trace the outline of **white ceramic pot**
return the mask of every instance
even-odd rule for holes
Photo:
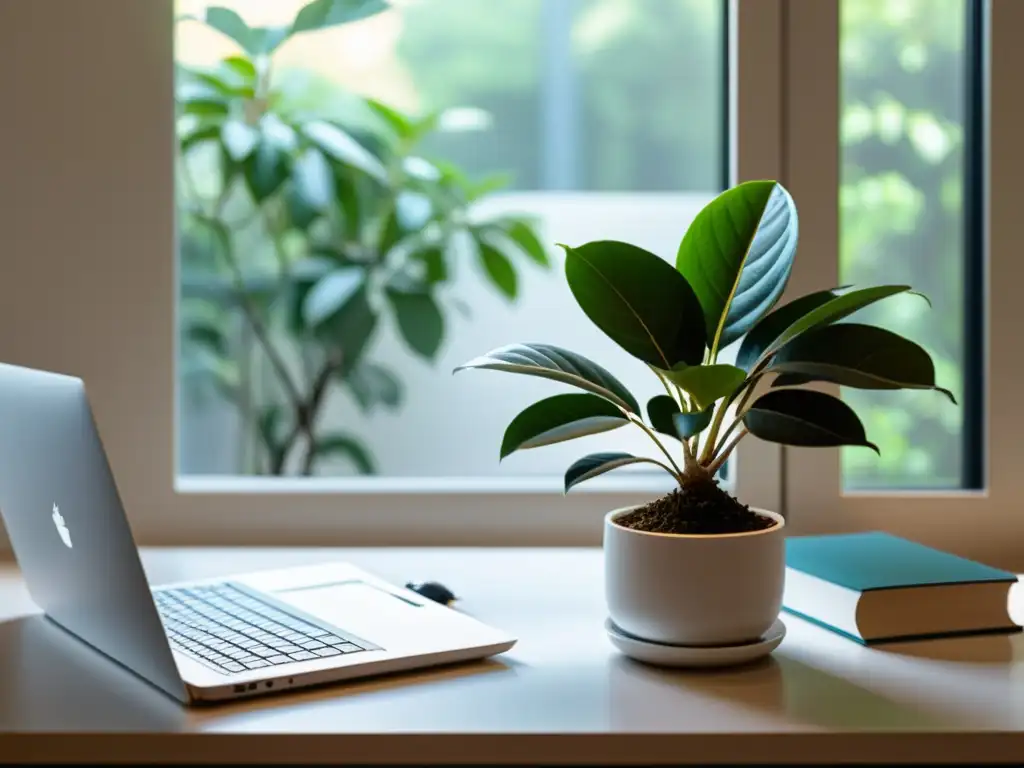
[[[755,513],[770,518],[776,524],[763,530],[731,534],[697,535],[666,534],[637,531],[616,524],[615,520],[636,507],[615,510],[605,517],[604,540],[606,598],[610,619],[622,630],[637,637],[659,643],[712,646],[750,642],[764,635],[778,617],[782,602],[785,569],[784,552],[784,519],[776,513],[754,508]]]

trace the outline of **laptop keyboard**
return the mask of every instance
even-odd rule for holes
[[[229,584],[225,583],[185,588],[154,590],[154,598],[171,644],[175,649],[204,662],[223,672],[238,673],[291,663],[344,655],[367,649],[350,639],[324,629],[279,609]]]

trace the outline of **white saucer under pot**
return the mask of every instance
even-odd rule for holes
[[[604,520],[605,585],[609,619],[626,636],[658,645],[720,647],[757,644],[770,635],[781,611],[785,570],[784,549],[785,521],[780,514],[760,509],[751,510],[773,522],[768,528],[749,532],[703,535],[665,534],[644,532],[618,525],[615,520],[636,508],[632,507],[611,511]]]
[[[604,624],[610,640],[619,651],[633,659],[650,664],[669,667],[704,668],[732,666],[751,663],[768,655],[779,646],[786,634],[785,624],[779,618],[766,633],[755,642],[721,646],[683,646],[652,643],[632,636],[624,632],[609,619]]]

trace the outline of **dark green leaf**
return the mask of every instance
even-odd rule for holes
[[[806,332],[782,347],[768,366],[767,371],[800,376],[804,380],[828,381],[855,388],[882,390],[905,389],[935,389],[946,395],[953,403],[957,402],[950,391],[936,386],[934,366],[929,353],[914,342],[885,329],[874,326],[850,323],[823,326]]]
[[[439,351],[444,334],[444,319],[436,300],[429,292],[410,292],[398,290],[389,287],[385,292],[393,308],[401,335],[410,348],[426,359],[433,360]]]
[[[792,339],[813,328],[823,325],[834,323],[873,303],[893,295],[909,291],[911,287],[898,285],[892,286],[885,285],[855,290],[841,294],[808,312],[800,318],[791,323],[768,347],[761,355],[762,359],[772,354]]]
[[[361,474],[374,474],[376,471],[374,462],[369,452],[359,439],[353,436],[341,433],[336,433],[317,437],[315,441],[314,455],[318,458],[340,455],[349,459]]]
[[[320,278],[305,297],[303,304],[303,319],[307,327],[315,329],[345,306],[365,284],[365,273],[360,267],[342,267]]]
[[[651,365],[668,370],[679,362],[697,366],[702,362],[705,348],[704,317],[698,299],[684,277],[661,258],[636,246],[616,241],[597,241],[575,248],[564,246],[566,253],[565,271],[570,288],[578,303],[590,320],[631,355]]]
[[[341,353],[342,362],[337,374],[344,378],[359,364],[372,338],[377,324],[377,316],[369,300],[367,285],[363,283],[353,296],[333,315],[319,327],[318,332],[321,338]]]
[[[252,86],[244,83],[240,85],[234,82],[230,82],[219,73],[199,71],[195,71],[190,74],[197,80],[209,86],[220,95],[229,98],[253,98],[254,94]],[[226,70],[223,74],[233,75],[233,70]]]
[[[387,183],[387,172],[381,161],[346,132],[334,124],[325,121],[317,120],[305,124],[302,129],[306,137],[326,155],[341,164],[360,170],[381,183]]]
[[[506,298],[511,300],[516,298],[518,291],[518,278],[512,263],[505,255],[486,240],[480,239],[476,243],[479,260],[484,271],[490,281]]]
[[[389,5],[383,0],[313,0],[299,11],[291,28],[291,35],[357,21],[374,15],[387,9]]]
[[[374,363],[362,362],[348,373],[344,381],[355,399],[364,411],[370,410],[378,404],[394,409],[401,403],[402,395],[401,383],[395,374],[384,367]]]
[[[611,430],[630,423],[621,410],[603,398],[587,393],[559,394],[540,401],[526,408],[515,417],[505,431],[500,453],[501,460],[516,451],[548,445]]]
[[[252,43],[252,30],[236,12],[228,8],[220,7],[211,7],[206,9],[205,15],[202,20],[209,26],[232,39],[246,51],[252,53],[251,47]]]
[[[260,134],[258,130],[239,119],[230,119],[225,121],[221,129],[221,140],[228,155],[234,162],[243,162],[249,157],[260,141]]]
[[[787,389],[776,389],[766,393],[756,400],[743,417],[743,422],[750,433],[767,441],[795,446],[823,447],[849,445],[869,447],[879,453],[878,448],[867,440],[864,428],[856,413],[840,399],[815,390]]]
[[[641,411],[636,400],[625,387],[608,371],[584,357],[568,350],[545,344],[528,343],[510,345],[495,349],[456,368],[455,372],[467,369],[489,369],[536,376],[562,382],[601,396],[631,413],[637,414]]]
[[[257,73],[253,62],[248,58],[241,56],[232,56],[223,60],[223,64],[228,68],[240,76],[246,84],[254,84],[257,77]]]
[[[681,411],[675,399],[667,395],[658,395],[649,400],[647,407],[648,422],[657,431],[675,438],[679,437],[673,420]]]
[[[263,137],[258,143],[255,150],[244,163],[244,172],[246,183],[255,202],[259,205],[277,192],[288,178],[289,174],[288,155],[275,143]]]
[[[726,364],[715,364],[688,367],[680,366],[672,370],[662,372],[664,376],[691,395],[698,409],[702,410],[711,405],[718,399],[732,394],[746,378],[746,373],[741,368]]]
[[[789,373],[784,373],[775,377],[771,384],[771,388],[799,386],[812,382],[813,378],[801,375]]]
[[[720,194],[700,212],[691,224],[680,244],[677,256],[677,268],[686,277],[699,299],[704,311],[708,347],[716,352],[742,336],[769,310],[783,292],[791,271],[798,238],[798,219],[795,205],[788,191],[775,181],[750,181],[738,185]]]
[[[286,27],[272,27],[268,28],[255,28],[251,30],[251,53],[256,54],[264,54],[268,55],[274,52],[288,37],[290,33],[290,28]]]
[[[836,297],[834,289],[805,295],[779,307],[761,319],[750,331],[743,340],[737,355],[736,364],[748,372],[752,370],[764,351],[790,326],[805,315]]]
[[[431,285],[444,282],[448,279],[448,268],[444,250],[436,245],[412,253],[410,257],[423,263],[425,281]]]
[[[369,109],[400,139],[407,140],[414,138],[415,134],[415,124],[410,118],[388,105],[375,99],[367,98],[364,102]]]
[[[648,458],[638,457],[625,453],[596,453],[585,456],[573,463],[565,474],[565,493],[576,485],[617,468],[636,463],[649,463],[661,466],[659,462]]]
[[[221,131],[219,126],[215,125],[206,125],[200,124],[199,126],[187,133],[179,137],[179,140],[182,153],[187,153],[192,147],[204,142],[219,138]]]
[[[212,352],[222,356],[227,354],[228,348],[228,343],[222,327],[210,322],[196,319],[188,323],[186,334],[187,339],[191,342],[207,348]]]
[[[698,411],[676,414],[673,419],[676,430],[680,437],[686,439],[698,434],[708,427],[713,419],[714,411],[714,407],[710,407],[702,411]]]
[[[501,221],[500,226],[505,235],[518,245],[528,257],[541,266],[549,267],[551,263],[549,255],[537,236],[534,228],[528,220],[516,218],[509,218]]]

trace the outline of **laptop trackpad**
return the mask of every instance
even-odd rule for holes
[[[273,592],[276,598],[335,626],[343,632],[357,635],[363,639],[390,649],[409,639],[409,628],[420,616],[420,606],[360,580],[353,580]]]

